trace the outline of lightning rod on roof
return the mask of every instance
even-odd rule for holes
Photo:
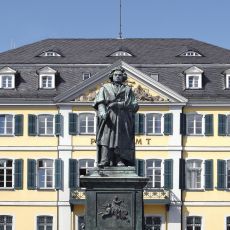
[[[122,39],[122,21],[121,23],[122,17],[122,0],[120,0],[120,26],[119,39]]]

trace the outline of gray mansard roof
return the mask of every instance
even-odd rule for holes
[[[225,70],[230,69],[230,50],[225,49],[209,44],[192,39],[49,39],[20,47],[0,54],[0,68],[7,66],[17,71],[16,78],[16,89],[10,90],[0,89],[0,101],[34,100],[51,101],[57,96],[63,93],[75,85],[82,83],[82,72],[90,72],[92,76],[112,64],[118,60],[122,60],[143,72],[148,74],[155,73],[159,73],[159,82],[185,97],[189,99],[226,100],[230,99],[230,90],[225,90],[225,77],[223,73]],[[194,65],[198,67],[204,71],[203,78],[203,88],[198,90],[191,90],[185,89],[185,78],[184,71]],[[57,71],[56,80],[56,88],[49,90],[39,89],[38,84],[38,70],[45,66],[49,66]],[[119,50],[127,52],[134,56],[128,57],[111,57],[109,55]],[[59,53],[61,57],[40,57],[39,55],[46,51],[53,51]],[[188,57],[181,57],[180,54],[193,50],[203,55],[202,56]]]

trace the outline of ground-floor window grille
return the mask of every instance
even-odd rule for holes
[[[146,217],[145,218],[145,226],[144,230],[161,230],[161,217],[153,216],[148,216]]]
[[[38,216],[37,219],[37,230],[53,230],[53,217],[51,216]]]
[[[12,216],[6,215],[0,215],[0,230],[12,230],[12,223],[13,219]]]
[[[201,230],[201,226],[202,222],[201,221],[201,217],[191,216],[192,217],[187,217],[186,226],[186,230]]]

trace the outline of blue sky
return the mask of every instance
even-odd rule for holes
[[[13,44],[17,47],[47,38],[117,38],[119,31],[119,0],[1,0],[0,26],[1,30],[0,39],[0,52],[5,51],[11,48]],[[161,38],[194,38],[200,40],[230,49],[230,20],[229,16],[230,0],[123,0],[123,6],[122,14],[123,34],[124,38],[136,37]]]

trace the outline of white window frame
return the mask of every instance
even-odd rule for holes
[[[39,114],[37,117],[37,127],[38,135],[41,136],[53,136],[55,132],[55,116],[52,114]],[[45,123],[44,121],[45,127],[45,133],[40,133],[39,127],[40,129],[40,123],[39,119],[44,116],[45,118]],[[47,122],[48,116],[52,117],[53,128],[53,132],[51,133],[46,132],[48,131],[48,127]]]
[[[0,133],[0,136],[10,136],[14,135],[15,127],[13,126],[15,126],[14,122],[15,124],[14,119],[14,115],[12,114],[0,114],[0,116],[5,116],[4,127],[4,133]],[[7,127],[6,116],[8,116],[12,118],[12,133],[6,133],[6,131]]]
[[[82,113],[78,113],[78,121],[79,121],[77,125],[78,125],[78,131],[79,135],[95,135],[96,133],[96,114],[93,112],[80,112]],[[86,119],[86,132],[81,132],[80,129],[81,124],[80,123],[80,116],[85,115],[88,114],[89,116],[89,114],[94,116],[94,132],[88,132],[88,119]]]
[[[47,74],[43,73],[45,74],[40,74],[39,77],[39,88],[44,89],[54,89],[55,87],[55,74]],[[43,84],[43,78],[44,78],[47,77],[51,77],[51,82],[52,80],[50,88],[49,86],[44,87]]]
[[[229,89],[230,89],[230,83],[229,85],[230,81],[229,83],[230,79],[230,74],[226,74],[226,78],[225,76],[226,82],[226,88]]]
[[[201,89],[202,87],[202,74],[198,73],[193,73],[189,74],[186,74],[186,88],[189,89]],[[192,88],[190,85],[189,87],[189,78],[192,77],[198,77],[198,85],[196,88],[193,84]]]
[[[0,216],[8,216],[12,217],[12,230],[16,229],[14,228],[15,216],[11,214],[1,213],[0,212]],[[4,230],[6,230],[6,228],[4,225]]]
[[[187,223],[187,218],[194,218],[198,217],[201,218],[201,224],[200,229],[203,230],[204,223],[203,218],[202,216],[194,215],[188,215],[190,216],[186,216],[185,221],[185,230],[187,230],[187,226],[188,228]],[[193,227],[193,230],[195,230],[195,228],[194,227],[196,226],[191,226]]]
[[[128,56],[129,57],[134,56],[129,53],[125,51],[120,50],[118,51],[117,51],[111,54],[110,56],[115,57],[123,57]]]
[[[144,218],[144,226],[146,226],[146,218],[150,217],[153,218],[160,218],[161,224],[160,225],[160,229],[164,229],[162,225],[163,225],[163,219],[161,215],[157,215],[153,214],[154,215],[145,215]],[[151,225],[150,227],[152,227]]]
[[[36,160],[36,164],[37,178],[36,176],[37,182],[37,188],[38,190],[42,190],[45,189],[43,190],[55,189],[55,160],[53,159],[41,158],[43,159],[38,159]],[[40,187],[39,182],[39,167],[40,169],[39,165],[39,161],[44,161],[42,160],[46,161],[48,160],[52,161],[52,167],[43,167],[41,168],[43,169],[45,168],[45,177],[44,182],[45,186],[44,187]],[[47,170],[52,168],[53,171],[52,176],[52,185],[51,187],[47,187]]]
[[[57,229],[55,227],[54,216],[53,215],[45,214],[40,214],[42,215],[37,215],[36,218],[36,222],[35,220],[36,226],[36,230],[40,229],[38,227],[38,218],[41,217],[52,217],[52,230]],[[45,226],[44,230],[48,229],[47,228],[47,226]]]
[[[14,170],[15,164],[14,166],[15,162],[14,159],[2,158],[1,157],[0,162],[2,161],[6,161],[8,160],[12,161],[12,185],[11,187],[7,187],[6,184],[6,170],[10,168],[5,166],[1,168],[5,169],[4,170],[4,187],[0,187],[0,190],[4,189],[8,190],[9,189],[13,189],[14,187]]]
[[[145,116],[145,131],[146,135],[163,135],[164,129],[164,114],[162,113],[156,112],[152,113],[154,112],[148,112],[150,113],[146,113]],[[161,125],[161,132],[159,133],[154,132],[150,133],[147,132],[147,126],[148,128],[147,120],[147,116],[148,114],[152,114],[153,116],[156,115],[160,115],[161,117],[161,121],[160,119]],[[152,130],[153,132],[155,128],[155,124],[154,123],[156,122],[153,122],[153,130]]]
[[[46,51],[41,54],[38,56],[45,57],[61,57],[61,55],[54,51]]]
[[[5,89],[14,89],[15,87],[15,74],[0,74],[0,88]],[[5,77],[11,77],[11,81],[12,81],[11,87],[10,87],[6,86],[8,87],[3,87],[3,78]]]
[[[186,116],[186,135],[191,136],[199,136],[204,135],[205,127],[205,115],[196,113],[187,113]],[[196,116],[201,116],[201,123],[202,121],[201,128],[201,133],[197,133],[196,131],[197,125],[196,126],[197,122],[195,122],[195,119],[194,119],[193,120],[193,127],[194,131],[193,133],[189,133],[188,124],[190,116],[191,117],[194,116],[192,117],[195,118],[195,115]]]
[[[89,72],[83,72],[82,75],[82,79],[85,80],[89,79],[91,77],[91,73]],[[86,78],[86,76],[87,76],[87,77]]]
[[[188,57],[201,57],[203,56],[199,53],[195,51],[191,50],[190,50],[188,51],[187,51],[181,54],[180,56],[182,56],[185,57],[183,56]]]
[[[150,160],[157,161],[161,161],[161,166],[160,168],[161,172],[161,176],[160,187],[153,187],[153,186],[149,188],[156,189],[156,190],[159,189],[164,189],[164,160],[162,159],[152,158],[148,158],[150,159],[146,159],[145,162],[146,167],[145,168],[145,174],[148,178],[149,175],[147,175],[147,165],[147,161]],[[157,167],[155,167],[151,166],[153,167],[148,167],[149,168],[153,170],[153,180],[151,181],[152,185],[155,183],[155,175],[154,171],[157,169],[160,169]]]
[[[186,159],[185,168],[186,184],[186,190],[204,190],[205,169],[205,160],[203,159],[196,159],[190,158],[192,159],[188,158],[190,159]],[[188,162],[190,161],[200,161],[201,163],[201,177],[200,175],[201,179],[200,184],[201,185],[200,188],[189,188],[188,183],[189,183],[188,174]]]

